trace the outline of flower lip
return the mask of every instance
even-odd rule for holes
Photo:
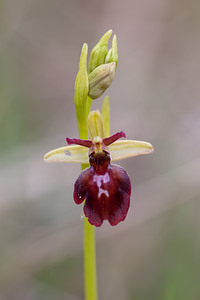
[[[90,161],[90,167],[82,171],[75,183],[74,188],[74,200],[76,204],[81,204],[85,199],[84,210],[85,216],[87,217],[90,224],[98,227],[101,226],[104,220],[108,220],[111,225],[114,226],[125,219],[130,205],[131,185],[128,175],[124,169],[117,165],[110,164],[110,155],[103,150],[101,153],[97,153],[93,152],[90,156],[89,163]]]

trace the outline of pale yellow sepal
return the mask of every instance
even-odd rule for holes
[[[153,147],[150,143],[142,141],[132,140],[120,140],[115,142],[109,146],[111,156],[111,160],[113,161],[120,160],[131,157],[136,156],[152,153],[154,151]]]
[[[131,140],[121,140],[115,142],[109,146],[112,161],[121,160],[130,157],[141,155],[148,154],[154,151],[153,147],[150,143],[141,141]],[[88,163],[89,159],[88,154],[88,148],[82,146],[76,145],[71,145],[69,146],[63,147],[56,149],[53,150],[47,153],[44,157],[45,162],[64,162],[85,163],[83,164]]]
[[[99,136],[100,137],[103,139],[104,137],[104,126],[102,117],[99,111],[100,110],[90,111],[88,118],[88,128],[89,136],[91,140],[95,137]]]
[[[81,163],[83,164],[88,163],[89,160],[88,155],[88,148],[82,146],[76,145],[69,145],[71,146],[67,146],[55,149],[45,154],[44,159],[45,162],[50,162],[48,163],[55,162],[70,162]]]

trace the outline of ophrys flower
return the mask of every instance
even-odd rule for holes
[[[99,111],[94,111],[90,113],[88,120],[88,127],[91,140],[73,139],[67,137],[68,146],[53,150],[45,155],[45,161],[50,162],[68,162],[89,163],[90,167],[82,171],[75,183],[74,188],[74,200],[76,204],[81,204],[85,199],[84,208],[84,213],[91,225],[100,226],[104,220],[108,220],[111,225],[116,225],[125,219],[130,205],[131,185],[129,177],[125,170],[121,167],[110,162],[112,161],[134,156],[151,153],[153,149],[152,145],[146,142],[131,140],[123,140],[119,141],[118,139],[126,136],[123,131],[117,133],[109,137],[104,138],[103,122]]]

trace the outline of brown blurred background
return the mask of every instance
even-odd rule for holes
[[[99,299],[106,300],[200,300],[200,212],[200,98],[200,0],[170,0],[101,1],[81,0],[0,0],[0,192],[0,300],[84,300],[82,237],[82,207],[74,204],[72,198],[73,184],[80,171],[80,166],[73,164],[45,164],[42,159],[45,152],[65,144],[65,136],[78,137],[73,101],[74,85],[82,43],[87,42],[90,50],[107,30],[111,28],[118,38],[119,62],[114,82],[106,94],[110,96],[112,133],[124,129],[128,138],[150,141],[156,149],[153,154],[125,160],[119,163],[129,172],[133,187],[131,205],[126,221],[113,228],[106,223],[96,231]],[[101,99],[92,104],[95,108],[101,106]]]

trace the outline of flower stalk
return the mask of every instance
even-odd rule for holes
[[[113,37],[111,49],[108,50],[108,42],[113,30],[109,30],[103,36],[91,52],[87,72],[87,61],[88,47],[86,43],[83,44],[79,65],[79,70],[76,78],[74,100],[76,111],[77,122],[80,138],[66,138],[68,146],[55,149],[45,154],[44,159],[47,162],[72,162],[81,163],[82,172],[77,179],[74,185],[74,192],[73,197],[76,204],[83,203],[84,219],[83,225],[84,235],[84,262],[85,284],[85,300],[98,300],[97,285],[96,262],[95,235],[95,226],[99,228],[106,219],[112,227],[116,225],[120,222],[124,221],[129,210],[131,193],[131,184],[129,176],[123,168],[118,165],[112,163],[113,161],[135,156],[152,153],[154,149],[151,144],[147,142],[134,140],[118,140],[127,137],[123,131],[110,135],[110,114],[109,99],[107,95],[102,102],[101,114],[98,110],[90,112],[91,106],[93,99],[99,98],[111,84],[115,73],[118,61],[117,40],[116,36]]]
[[[84,265],[85,285],[85,299],[88,300],[98,300],[97,286],[97,282],[96,261],[96,257],[95,236],[95,227],[89,223],[86,217],[84,219]]]

